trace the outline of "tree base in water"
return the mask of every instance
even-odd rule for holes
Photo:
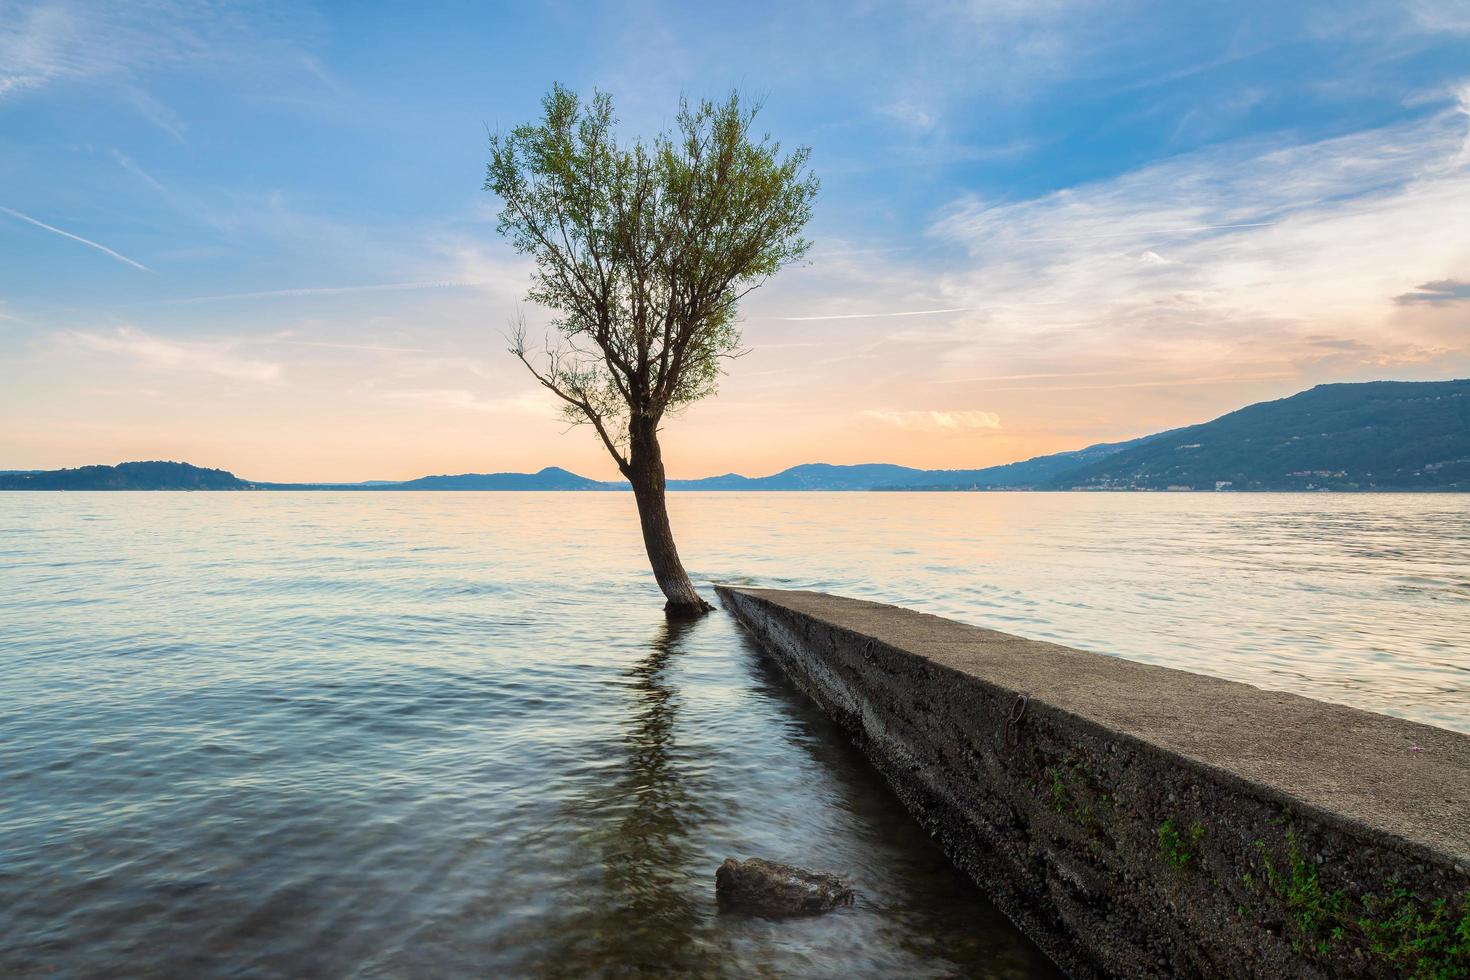
[[[676,603],[671,601],[665,604],[664,610],[670,618],[689,618],[701,616],[714,610],[714,606],[702,600],[693,603]]]

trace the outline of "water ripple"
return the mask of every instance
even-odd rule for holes
[[[613,494],[11,494],[0,495],[0,747],[0,974],[221,976],[621,975],[672,970],[693,975],[1049,976],[1049,967],[945,861],[835,728],[767,666],[723,613],[677,627],[662,621],[628,498]],[[890,601],[1088,649],[1217,674],[1469,731],[1470,498],[1243,495],[688,494],[670,502],[682,549],[698,579],[832,590]],[[731,853],[791,860],[851,875],[864,897],[855,907],[818,920],[779,924],[718,914],[711,898],[712,869]]]

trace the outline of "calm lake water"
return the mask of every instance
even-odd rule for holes
[[[630,496],[618,494],[3,494],[0,512],[0,975],[335,977],[581,975],[1052,976],[1046,961],[955,873],[833,727],[771,671],[722,611],[687,626],[666,625],[644,563]],[[1016,633],[1224,676],[1470,732],[1470,496],[951,494],[683,494],[671,498],[676,533],[695,579],[816,588],[895,601]],[[717,912],[712,872],[724,856],[766,856],[848,875],[863,895],[856,906],[818,919],[772,922]]]

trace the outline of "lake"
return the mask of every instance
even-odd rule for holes
[[[724,612],[670,626],[645,566],[631,497],[625,494],[333,493],[0,493],[0,976],[586,976],[670,970],[695,975],[1053,977],[1047,961],[954,870],[832,725],[772,670]],[[898,602],[986,626],[1470,731],[1470,495],[690,493],[670,497],[675,533],[694,579],[825,590]],[[861,894],[856,906],[820,918],[773,922],[718,911],[712,874],[724,856],[763,856],[847,875]]]

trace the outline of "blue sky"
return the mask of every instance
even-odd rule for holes
[[[613,93],[628,135],[666,127],[681,95],[718,96],[734,88],[765,98],[764,127],[787,145],[807,144],[824,186],[811,230],[813,259],[751,297],[744,326],[753,354],[737,363],[720,399],[670,426],[674,474],[768,470],[816,458],[970,467],[1186,423],[1325,381],[1470,374],[1470,4],[1460,0],[1383,3],[1102,3],[1054,0],[911,4],[311,4],[0,2],[0,469],[167,456],[228,467],[257,478],[369,478],[560,464],[603,476],[609,468],[585,433],[562,435],[553,410],[503,352],[502,330],[524,288],[526,267],[495,235],[494,201],[481,191],[488,128],[529,120],[552,82]]]

